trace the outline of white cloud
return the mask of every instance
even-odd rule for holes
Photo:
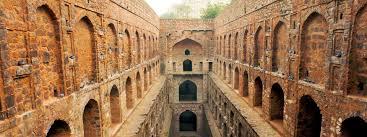
[[[158,15],[161,15],[168,11],[172,6],[183,2],[183,0],[146,0],[146,1],[155,11]]]

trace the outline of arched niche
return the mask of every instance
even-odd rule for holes
[[[180,84],[179,89],[179,101],[196,101],[197,99],[197,85],[193,82],[189,80],[188,80],[184,81],[184,82]]]
[[[68,123],[62,120],[55,120],[53,124],[51,126],[46,136],[47,137],[70,137],[71,135],[71,131],[69,126]]]
[[[187,110],[185,112],[181,113],[179,118],[180,126],[179,124],[180,131],[196,131],[197,129],[197,118],[196,114],[191,111]]]

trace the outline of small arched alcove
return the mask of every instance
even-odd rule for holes
[[[173,47],[173,54],[176,55],[183,55],[182,53],[186,53],[184,55],[202,55],[202,47],[200,43],[188,38],[186,38],[176,43]]]
[[[179,101],[196,101],[197,99],[197,87],[195,83],[189,80],[188,80],[184,81],[184,82],[180,84],[179,89]]]
[[[186,49],[185,51],[185,55],[190,55],[191,53],[189,49]]]
[[[192,111],[186,110],[185,112],[181,113],[179,119],[180,123],[179,127],[181,132],[182,131],[196,131],[197,129],[197,119],[196,115]]]
[[[111,121],[113,125],[121,122],[121,113],[120,106],[121,108],[120,103],[120,95],[118,89],[116,85],[114,85],[111,90],[110,95],[110,100],[111,116]]]
[[[71,135],[71,131],[69,126],[65,121],[61,120],[55,120],[51,127],[50,128],[46,136],[47,137],[70,137]]]
[[[367,135],[367,123],[362,118],[358,117],[350,117],[342,122],[341,128],[340,133],[341,131],[341,137],[366,137]]]
[[[184,61],[183,64],[183,71],[192,71],[192,61],[188,59]]]

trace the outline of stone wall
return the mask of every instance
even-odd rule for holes
[[[161,49],[164,49],[162,54],[160,54],[164,56],[164,61],[166,65],[164,70],[168,73],[172,73],[183,74],[183,61],[188,59],[192,61],[193,72],[198,73],[207,72],[209,69],[209,62],[213,62],[212,56],[214,52],[213,41],[213,33],[214,35],[213,26],[213,22],[210,20],[204,20],[192,19],[190,20],[180,19],[178,20],[161,20],[160,23],[161,26],[160,31],[160,43]],[[187,49],[193,54],[189,55],[185,55],[185,50]]]
[[[46,134],[65,134],[73,136],[112,136],[116,130],[131,114],[150,88],[152,84],[159,75],[160,63],[158,52],[159,18],[143,0],[58,0],[2,0],[0,4],[0,62],[1,66],[0,83],[0,136],[46,136]]]
[[[361,20],[365,20],[366,2],[359,0],[354,1],[324,0],[305,1],[301,0],[259,0],[255,1],[241,0],[236,0],[215,19],[215,73],[231,87],[249,104],[262,115],[265,120],[270,124],[283,136],[341,136],[342,131],[349,132],[343,129],[342,123],[351,119],[362,119],[367,120],[366,85],[363,59],[365,53],[362,49],[366,41],[365,35],[366,31]],[[308,125],[315,128],[307,128]]]

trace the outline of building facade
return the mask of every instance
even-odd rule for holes
[[[160,19],[148,5],[142,0],[1,0],[0,8],[0,136],[9,137],[161,137],[301,137],[367,137],[367,78],[365,52],[367,40],[367,0],[235,0],[214,20],[186,19]]]

